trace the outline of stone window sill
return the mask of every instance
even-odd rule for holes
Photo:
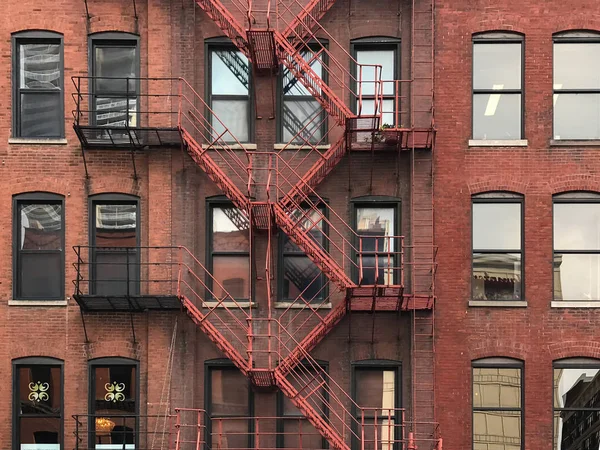
[[[68,145],[67,139],[63,138],[59,139],[46,139],[42,138],[38,139],[26,138],[18,138],[12,137],[8,139],[8,144],[15,145]]]
[[[551,308],[600,308],[600,301],[551,301]]]
[[[232,301],[218,303],[217,301],[206,301],[202,303],[202,307],[209,308],[215,308],[213,307],[222,308],[239,308],[237,307],[246,308],[255,307],[257,303],[248,301],[230,302]]]
[[[472,139],[468,142],[469,147],[528,147],[528,140],[524,139],[514,140],[476,140]]]
[[[308,145],[287,144],[285,143],[278,143],[274,145],[274,150],[311,150],[315,148],[318,150],[327,150],[332,146],[329,144],[317,145],[313,147]]]
[[[307,305],[298,303],[288,302],[275,302],[274,307],[280,309],[288,308],[293,309],[309,309]],[[331,303],[328,303],[324,304],[314,305],[315,310],[316,309],[331,309],[332,307]]]
[[[550,141],[550,146],[559,147],[563,146],[564,147],[600,147],[600,140],[560,140],[554,139]]]
[[[202,147],[204,149],[210,148],[215,149],[223,149],[225,148],[235,150],[257,150],[257,144],[253,143],[245,143],[241,144],[228,144],[227,146],[219,145],[211,145],[203,144]]]
[[[509,307],[510,308],[522,308],[527,307],[527,301],[500,301],[478,300],[469,300],[469,307],[488,307],[505,308]]]
[[[8,300],[8,306],[33,307],[63,307],[68,306],[68,300]]]

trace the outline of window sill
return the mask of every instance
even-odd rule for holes
[[[313,146],[305,145],[290,144],[282,143],[274,144],[274,150],[312,150],[316,148],[318,150],[327,150],[332,146],[329,144],[317,145]]]
[[[63,138],[59,139],[48,139],[42,138],[38,139],[26,138],[20,138],[12,137],[8,139],[8,144],[15,145],[68,145],[67,139]]]
[[[564,147],[600,147],[600,140],[563,140],[552,139],[550,142],[550,146],[559,147],[563,146]]]
[[[222,145],[211,145],[203,144],[202,147],[204,149],[212,148],[215,149],[223,149],[225,148],[235,150],[257,150],[257,144],[253,143],[242,143],[241,145],[239,144],[228,144],[227,147],[226,147]]]
[[[600,308],[600,301],[551,301],[551,308]]]
[[[274,307],[278,309],[290,308],[291,309],[309,309],[308,305],[291,302],[275,302]],[[328,303],[324,304],[314,305],[314,309],[329,309],[333,308],[331,303]]]
[[[469,300],[469,307],[490,307],[503,308],[507,307],[514,308],[522,308],[527,307],[527,301],[501,301],[479,300]]]
[[[68,306],[68,300],[8,300],[8,306],[33,307],[63,307]]]
[[[469,147],[528,147],[528,139],[510,140],[475,140],[471,139],[468,143]]]
[[[206,301],[202,303],[202,307],[207,308],[240,308],[238,307],[245,308],[256,307],[256,303],[247,301],[231,302],[232,301],[226,302]]]

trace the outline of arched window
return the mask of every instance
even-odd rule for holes
[[[473,361],[472,366],[473,432],[473,449],[486,448],[492,444],[501,448],[524,449],[523,430],[523,362],[518,360],[500,357],[492,357]]]
[[[491,192],[472,196],[472,299],[476,301],[521,300],[524,286],[523,279],[523,195],[505,192]]]

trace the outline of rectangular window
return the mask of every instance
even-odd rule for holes
[[[15,217],[14,244],[14,271],[13,275],[14,289],[14,295],[16,299],[38,300],[64,300],[64,202],[60,196],[48,194],[27,194],[15,197],[14,208]]]
[[[583,139],[600,139],[600,80],[597,75],[600,68],[600,34],[576,32],[562,35],[554,39],[554,93],[553,97],[554,111],[554,139],[572,140]]]
[[[400,279],[398,254],[401,246],[401,242],[398,237],[398,209],[396,205],[378,204],[357,204],[355,208],[356,233],[358,234],[356,262],[357,282],[362,285],[392,285]]]
[[[305,301],[298,304],[302,305],[305,302],[312,302],[321,303],[326,297],[326,280],[320,269],[309,259],[304,252],[285,235],[281,233],[282,238],[279,243],[280,255],[280,301],[294,301],[300,298]],[[323,207],[318,210],[299,210],[295,211],[296,220],[302,223],[302,228],[309,230],[309,236],[325,250],[327,245],[323,219],[325,212]],[[300,218],[304,214],[304,219]]]
[[[282,67],[282,97],[280,121],[280,130],[282,142],[302,145],[307,143],[314,144],[324,144],[323,139],[326,129],[326,113],[319,103],[294,75],[286,67]],[[319,53],[320,45],[312,48],[302,50],[300,54],[313,70],[324,82],[326,73],[323,68],[323,53]]]
[[[523,75],[522,60],[523,42],[520,35],[497,33],[488,33],[474,37],[473,47],[473,139],[486,140],[516,140],[522,138],[522,85]]]
[[[600,203],[596,203],[597,199],[571,199],[562,197],[554,200],[554,300],[579,301],[600,301]]]
[[[251,411],[251,394],[248,381],[238,369],[232,366],[208,366],[207,371],[208,380],[207,404],[206,408],[209,420],[207,444],[209,448],[235,448],[242,449],[251,447],[250,421]]]
[[[94,78],[91,83],[93,116],[91,120],[94,125],[111,129],[110,134],[101,134],[100,138],[118,138],[129,139],[128,134],[115,132],[113,128],[139,127],[139,107],[138,103],[139,85],[138,81],[139,73],[139,65],[138,42],[134,39],[93,39],[91,51],[91,73]]]
[[[13,66],[14,80],[13,85],[15,89],[13,103],[13,133],[14,137],[31,138],[64,138],[64,96],[63,92],[64,80],[63,53],[63,43],[62,36],[52,32],[24,32],[16,34],[13,40]]]
[[[134,200],[112,200],[107,198],[100,200],[93,200],[91,204],[91,263],[92,295],[109,296],[139,295],[140,268],[138,217],[138,202]]]
[[[522,264],[522,211],[523,205],[521,197],[510,194],[489,195],[485,194],[473,198],[472,251],[472,300],[521,300],[523,287]]]
[[[25,362],[14,364],[14,390],[15,420],[14,429],[15,441],[14,450],[60,450],[63,446],[63,392],[62,367],[61,363],[50,361],[44,362]]]
[[[523,425],[522,384],[522,367],[517,361],[505,363],[478,363],[472,367],[473,385],[473,450],[485,450],[496,448],[519,450],[523,448],[522,429]]]
[[[247,216],[231,204],[211,204],[209,208],[210,225],[209,248],[209,269],[216,281],[211,287],[213,297],[222,298],[228,294],[235,299],[243,299],[250,300],[251,274],[249,253],[250,249],[249,224]]]
[[[209,77],[207,81],[209,102],[210,107],[215,114],[211,117],[212,133],[211,140],[223,139],[226,143],[238,141],[242,143],[250,142],[250,125],[251,121],[250,102],[250,70],[249,61],[241,52],[230,45],[209,45],[208,50]],[[225,129],[229,130],[229,133],[225,133]]]

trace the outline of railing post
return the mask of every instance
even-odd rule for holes
[[[130,284],[129,265],[129,247],[126,247],[126,276],[127,287],[126,289],[127,297],[129,300],[130,294]]]
[[[416,450],[416,446],[415,445],[413,432],[409,432],[408,437],[408,439],[407,450]]]
[[[180,450],[181,430],[181,411],[177,409],[175,410],[176,414],[176,422],[175,426],[176,430],[176,435],[175,450]]]
[[[178,247],[178,267],[177,286],[176,291],[178,299],[179,298],[181,298],[181,289],[182,277],[183,255],[183,249],[180,245],[180,247]]]
[[[181,129],[182,127],[182,106],[183,86],[183,82],[181,78],[178,78],[178,105],[177,122],[178,128]]]
[[[79,420],[78,416],[75,416],[75,450],[79,450],[79,438],[80,440],[79,433]]]
[[[82,99],[81,92],[81,77],[77,77],[77,99],[78,97],[76,108],[76,114],[77,116],[76,123],[79,127],[80,123],[81,107],[81,97]]]

